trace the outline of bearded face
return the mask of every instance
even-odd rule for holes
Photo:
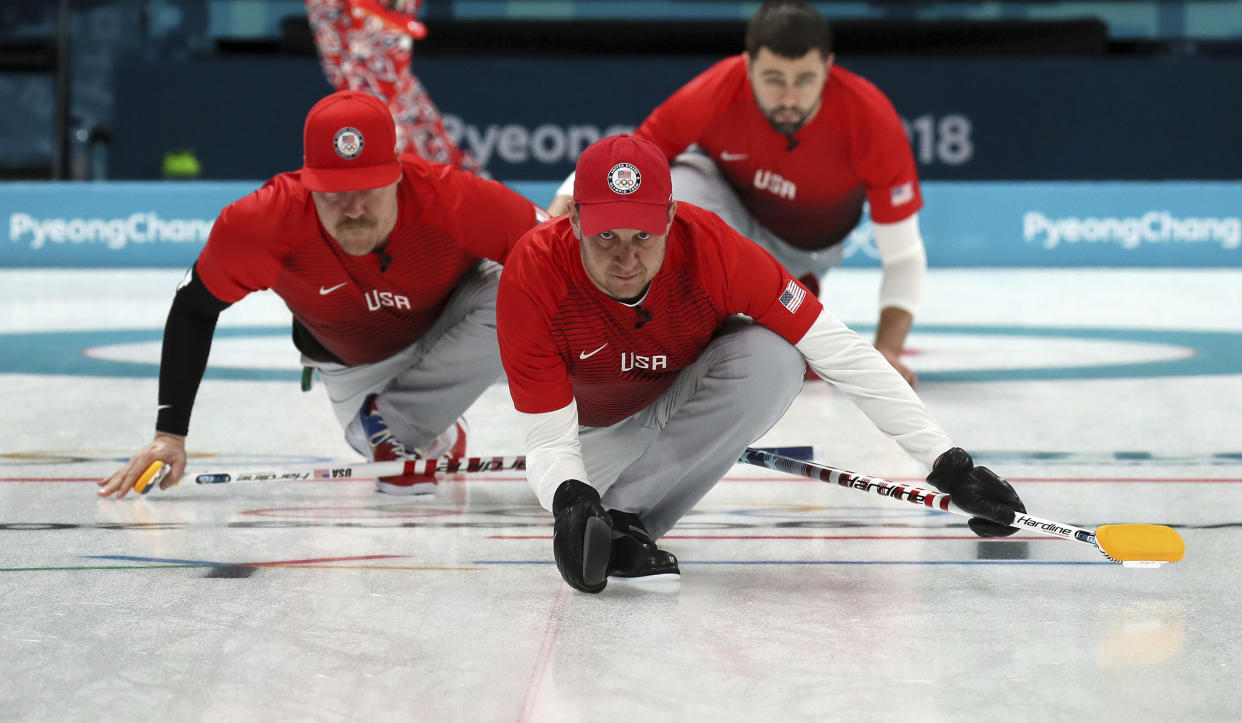
[[[812,50],[799,58],[787,58],[776,54],[763,46],[755,57],[747,56],[748,74],[756,102],[763,114],[777,132],[787,135],[795,133],[809,122],[820,108],[823,91],[833,59],[831,54],[825,59],[818,49]]]

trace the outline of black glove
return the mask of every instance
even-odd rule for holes
[[[985,467],[976,467],[969,453],[959,447],[954,447],[937,458],[927,479],[928,483],[951,496],[953,503],[963,510],[977,516],[970,519],[968,523],[971,530],[979,537],[1002,537],[1014,534],[1019,529],[996,521],[1012,522],[1016,513],[1026,513],[1026,508],[1010,484]]]
[[[553,549],[557,566],[564,580],[573,588],[588,593],[598,593],[606,587],[611,548],[611,520],[601,504],[598,491],[581,481],[571,479],[563,482],[555,492],[553,501],[554,525]]]

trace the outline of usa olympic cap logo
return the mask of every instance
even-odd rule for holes
[[[344,192],[377,188],[398,182],[403,174],[402,164],[396,150],[396,132],[394,118],[386,103],[365,91],[337,91],[318,101],[307,115],[303,133],[303,164],[299,179],[308,190],[316,192]]]
[[[362,134],[356,129],[352,127],[344,127],[337,131],[333,139],[333,145],[337,155],[346,160],[352,160],[361,154],[365,144]]]
[[[622,162],[613,166],[608,173],[607,178],[608,187],[617,194],[626,195],[633,193],[641,186],[641,174],[635,166],[629,163]]]
[[[667,158],[657,145],[645,139],[628,135],[617,135],[601,139],[583,151],[576,165],[573,198],[578,210],[580,233],[585,237],[591,237],[610,229],[637,229],[655,236],[667,233],[671,214],[672,181]]]

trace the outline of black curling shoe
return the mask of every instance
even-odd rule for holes
[[[612,521],[612,536],[611,553],[607,573],[609,580],[624,580],[634,582],[669,582],[680,581],[680,572],[676,557],[667,551],[659,549],[636,514],[610,510],[609,515]]]

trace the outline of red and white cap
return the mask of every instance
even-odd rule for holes
[[[304,128],[304,163],[299,178],[310,191],[339,192],[373,189],[393,183],[401,177],[402,169],[396,150],[396,132],[394,120],[386,104],[367,92],[349,90],[334,93],[317,102],[308,113]]]
[[[666,234],[668,227],[668,207],[673,193],[668,159],[655,144],[645,139],[628,135],[618,135],[602,139],[587,148],[577,161],[573,198],[578,208],[582,234],[589,237],[611,229],[636,229],[657,236]]]

